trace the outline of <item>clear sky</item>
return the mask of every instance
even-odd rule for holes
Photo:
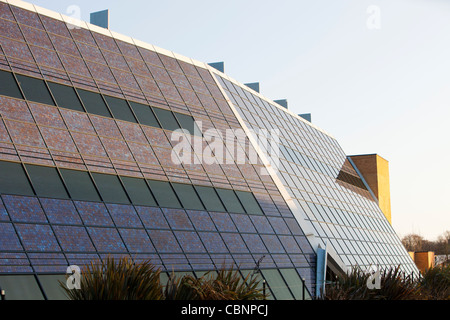
[[[225,73],[242,83],[260,82],[261,93],[271,99],[288,99],[290,109],[297,113],[312,113],[312,121],[335,137],[348,155],[376,153],[390,162],[392,217],[394,228],[401,237],[413,231],[432,241],[450,227],[450,1],[444,0],[244,0],[172,0],[156,1],[132,0],[128,1],[98,0],[30,0],[33,4],[72,16],[69,7],[75,5],[80,8],[80,18],[89,22],[89,13],[105,9],[110,9],[110,29],[115,31],[204,62],[225,61]]]

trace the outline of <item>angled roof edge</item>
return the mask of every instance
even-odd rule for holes
[[[211,71],[221,76],[234,83],[242,88],[251,92],[272,105],[287,113],[295,118],[316,129],[334,139],[334,136],[317,126],[307,121],[291,111],[280,106],[272,100],[249,88],[243,84],[223,73],[213,68],[207,64],[171,51],[170,51],[131,37],[123,35],[109,29],[102,28],[84,21],[70,17],[60,13],[26,2],[19,0],[0,0],[0,2],[7,3],[11,5],[43,15],[60,21],[66,23],[72,24],[90,31],[96,32],[109,37],[161,54],[180,60]]]
[[[323,129],[299,116],[290,110],[283,107],[273,101],[273,100],[266,97],[260,93],[254,90],[242,83],[238,81],[224,73],[221,72],[210,66],[207,66],[210,71],[222,77],[239,86],[243,89],[248,91],[262,99],[281,110],[287,113],[297,119],[319,131],[325,134],[334,139],[337,139],[333,135],[327,132]]]
[[[202,68],[207,69],[207,64],[171,51],[156,46],[134,38],[118,33],[109,29],[102,28],[84,21],[44,8],[38,6],[30,3],[19,0],[0,0],[0,2],[7,3],[11,5],[43,15],[60,21],[66,23],[72,24],[78,27],[86,29],[133,45],[161,54],[186,62]]]

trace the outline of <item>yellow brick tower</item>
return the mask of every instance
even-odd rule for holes
[[[362,155],[350,156],[351,159],[357,167],[379,202],[379,206],[390,223],[392,224],[391,215],[390,189],[389,172],[389,162],[375,153],[370,155]]]

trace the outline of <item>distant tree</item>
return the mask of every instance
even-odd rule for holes
[[[412,233],[407,235],[402,238],[402,242],[405,247],[407,251],[411,251],[415,252],[420,251],[433,251],[437,255],[448,255],[450,247],[450,231],[446,231],[438,237],[436,241],[432,241],[424,239],[423,237],[417,234]]]
[[[423,249],[424,240],[425,240],[422,236],[415,234],[408,234],[402,238],[402,242],[408,252],[409,251],[415,252],[418,251],[422,251]]]
[[[450,231],[448,230],[443,233],[443,234],[439,236],[437,241],[439,244],[439,249],[440,249],[438,254],[445,255],[449,256],[450,238]]]

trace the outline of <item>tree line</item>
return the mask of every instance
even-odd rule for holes
[[[408,251],[416,252],[423,251],[433,251],[437,255],[448,255],[450,247],[450,231],[446,230],[443,234],[438,237],[436,241],[431,241],[424,238],[423,236],[413,233],[407,235],[402,238],[402,242],[405,247]]]

